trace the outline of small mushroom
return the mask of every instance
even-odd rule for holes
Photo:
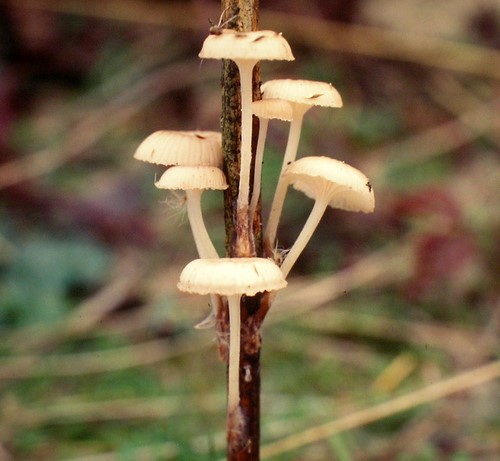
[[[280,34],[273,31],[261,31],[239,32],[229,29],[222,29],[220,33],[208,35],[198,56],[203,59],[229,59],[235,62],[239,69],[241,89],[241,146],[240,179],[237,205],[239,213],[248,212],[249,202],[250,170],[252,154],[251,149],[252,127],[252,112],[251,107],[252,99],[252,75],[255,64],[261,60],[293,60],[294,58],[288,43]]]
[[[222,163],[221,135],[219,132],[207,131],[171,131],[163,130],[152,133],[139,145],[133,157],[144,162],[169,166],[173,165],[194,166],[202,165],[219,167]]]
[[[174,166],[167,169],[155,184],[157,188],[173,190],[184,190],[186,193],[186,203],[189,220],[195,242],[200,258],[218,258],[218,254],[213,245],[205,226],[201,210],[201,197],[203,190],[209,189],[222,190],[228,188],[223,172],[219,168],[208,166]]]
[[[264,99],[282,99],[290,102],[293,112],[293,116],[290,127],[288,139],[281,170],[280,176],[273,200],[265,232],[264,240],[269,247],[273,247],[275,242],[277,229],[286,195],[287,185],[283,180],[283,175],[286,168],[295,160],[301,132],[303,118],[306,112],[314,106],[333,107],[342,107],[342,100],[340,94],[330,83],[304,80],[278,79],[265,82],[261,88]]]
[[[343,162],[327,157],[304,157],[291,164],[284,173],[284,180],[288,183],[292,184],[294,188],[303,192],[309,197],[315,200],[313,208],[300,234],[288,253],[281,267],[282,272],[285,278],[310,239],[320,220],[328,206],[349,211],[359,211],[367,213],[373,212],[375,203],[373,189],[365,175],[355,168]]]
[[[240,311],[240,302],[242,295],[252,296],[259,292],[278,290],[284,288],[287,284],[278,266],[269,259],[261,258],[221,258],[219,259],[199,259],[192,261],[183,269],[177,286],[181,291],[199,294],[215,294],[227,297],[228,301],[230,328],[228,376],[228,414],[232,414],[237,408],[239,403],[240,333],[241,326]]]
[[[255,162],[254,181],[252,189],[252,195],[250,205],[250,221],[252,223],[260,194],[262,167],[263,156],[269,120],[274,119],[291,122],[293,116],[291,104],[287,101],[278,99],[267,99],[252,102],[252,113],[259,118],[259,133],[255,158]]]

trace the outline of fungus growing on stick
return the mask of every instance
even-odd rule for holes
[[[227,296],[229,313],[230,329],[228,374],[228,414],[232,414],[238,406],[239,400],[239,382],[240,332],[241,327],[240,310],[240,300],[243,295],[252,296],[260,292],[280,290],[287,285],[281,271],[277,265],[269,259],[261,258],[222,258],[218,259],[199,259],[192,261],[183,269],[177,286],[181,291],[199,294],[214,294]]]
[[[186,194],[186,202],[188,217],[195,242],[198,252],[200,258],[218,258],[218,254],[209,236],[204,223],[201,208],[201,196],[203,191],[207,189],[222,190],[228,188],[223,171],[216,167],[204,166],[172,166],[166,170],[160,178],[155,184],[157,188],[173,190],[184,190]]]
[[[273,200],[269,217],[266,227],[264,239],[266,243],[270,248],[274,247],[277,229],[286,195],[287,185],[283,180],[285,168],[295,160],[301,132],[303,118],[306,112],[314,106],[331,107],[342,107],[342,100],[340,94],[330,83],[304,80],[276,79],[264,83],[261,87],[263,99],[282,99],[287,101],[291,104],[293,112],[288,139],[278,183]]]
[[[134,155],[135,159],[150,163],[168,166],[174,165],[191,166],[199,166],[199,165],[219,167],[222,163],[221,133],[212,131],[173,131],[161,130],[153,133],[141,142]]]
[[[252,157],[251,147],[252,131],[252,80],[253,68],[259,60],[293,60],[294,58],[288,43],[280,34],[273,31],[260,31],[240,32],[224,28],[221,33],[208,35],[198,56],[203,59],[229,59],[235,62],[239,70],[241,91],[241,150],[239,187],[237,203],[238,215],[245,221],[244,225],[248,227],[249,223],[248,217],[251,161]]]
[[[359,211],[367,213],[373,212],[375,204],[373,189],[365,175],[355,168],[343,162],[327,157],[304,157],[291,164],[284,173],[284,180],[289,183],[309,197],[315,200],[313,208],[301,232],[288,253],[281,267],[282,272],[285,278],[307,244],[325,211],[328,206],[349,211]]]
[[[269,120],[274,119],[291,122],[293,115],[293,111],[291,105],[288,101],[277,99],[267,99],[252,102],[252,113],[259,118],[259,133],[256,151],[255,160],[254,182],[252,188],[252,195],[250,205],[250,222],[252,222],[260,195],[263,156]]]

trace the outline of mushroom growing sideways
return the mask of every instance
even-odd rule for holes
[[[161,130],[153,133],[143,140],[135,152],[134,157],[138,160],[150,163],[168,166],[174,165],[195,166],[201,165],[219,167],[222,163],[221,135],[219,132],[207,131],[175,131]]]
[[[192,261],[183,269],[177,286],[181,291],[199,294],[215,294],[226,296],[228,300],[230,331],[228,378],[228,414],[232,414],[239,405],[239,369],[240,347],[240,330],[241,326],[240,313],[240,302],[242,295],[252,296],[260,292],[280,290],[287,285],[280,269],[273,261],[263,258],[222,258],[218,259],[199,259]]]
[[[221,33],[208,35],[198,56],[203,59],[229,59],[235,62],[239,70],[241,90],[241,151],[240,180],[238,195],[238,212],[248,210],[249,202],[250,170],[252,154],[251,149],[252,127],[252,112],[251,108],[252,98],[252,78],[253,68],[259,60],[293,60],[294,58],[288,43],[279,33],[266,30],[260,31],[240,32],[224,28]]]
[[[166,170],[160,178],[155,184],[157,188],[173,190],[184,190],[186,193],[186,202],[188,217],[197,249],[200,258],[218,258],[218,254],[212,243],[205,226],[201,210],[201,197],[203,190],[209,189],[222,190],[228,188],[223,171],[216,167],[206,166],[172,166]]]
[[[328,206],[349,211],[359,211],[367,213],[373,212],[375,204],[373,189],[366,176],[355,168],[343,162],[327,157],[304,157],[291,164],[285,171],[284,180],[293,185],[295,189],[300,190],[315,201],[312,211],[297,239],[288,253],[281,267],[282,272],[285,278],[310,239],[320,220]]]
[[[329,83],[317,81],[286,79],[277,79],[265,82],[261,87],[264,100],[271,99],[282,99],[290,102],[292,109],[292,116],[287,144],[285,152],[280,175],[273,200],[264,238],[267,245],[274,246],[278,224],[286,195],[287,185],[283,180],[285,168],[295,160],[301,133],[303,118],[306,112],[314,106],[331,107],[342,107],[343,103],[340,95],[336,89]]]

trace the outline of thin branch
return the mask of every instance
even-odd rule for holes
[[[388,317],[350,311],[346,309],[336,308],[338,309],[325,310],[302,317],[297,321],[298,325],[307,328],[316,333],[347,334],[412,344],[421,348],[437,348],[454,358],[457,363],[470,364],[489,358],[495,349],[496,339],[493,332],[489,333],[479,328],[460,328],[438,323],[409,321]]]
[[[362,286],[383,285],[407,278],[410,272],[407,262],[409,257],[410,245],[408,241],[395,245],[391,245],[372,253],[350,266],[329,276],[324,277],[317,281],[312,281],[308,276],[304,280],[296,279],[289,287],[278,294],[269,315],[270,322],[283,320],[298,315],[303,315],[325,303]]]
[[[161,459],[164,461],[172,459],[177,459],[179,455],[179,452],[177,444],[173,442],[166,442],[162,444],[151,445],[139,447],[127,451],[127,456],[129,456],[133,459],[139,461],[154,461]],[[123,453],[115,452],[105,453],[90,455],[69,459],[65,461],[121,461],[124,457]]]
[[[310,17],[272,12],[262,12],[262,22],[264,27],[276,28],[283,32],[293,42],[302,42],[317,49],[322,48],[327,50],[345,52],[379,58],[401,61],[494,79],[500,79],[500,51],[468,43],[461,43],[432,36],[408,33],[378,27],[353,24],[347,24]],[[335,37],[326,41],[325,37]]]
[[[197,330],[196,334],[188,333],[173,342],[167,343],[163,340],[153,340],[134,345],[82,353],[44,356],[34,355],[0,359],[0,380],[14,380],[40,376],[78,376],[88,374],[100,373],[146,366],[161,362],[182,355],[198,351],[212,343],[212,338],[208,339]]]
[[[500,103],[500,98],[495,100],[478,104],[472,109],[458,115],[457,117],[423,131],[389,143],[365,155],[370,159],[363,164],[363,169],[376,187],[384,183],[384,179],[388,166],[382,159],[391,158],[391,166],[407,166],[414,165],[436,156],[452,152],[486,134],[493,134],[498,127],[498,107]]]
[[[468,74],[500,80],[500,51],[494,49],[468,43],[461,43],[441,38],[408,33],[371,26],[341,23],[308,16],[288,14],[261,9],[262,27],[280,31],[296,44],[313,45],[315,49],[323,49],[407,62]],[[193,17],[199,16],[200,11],[191,4],[177,4],[153,3],[135,0],[125,0],[101,2],[78,0],[70,2],[63,0],[0,0],[0,2],[22,7],[126,22],[167,25],[183,29],[198,30],[207,24],[193,21]],[[206,7],[206,18],[219,16],[216,7]],[[325,40],[325,37],[335,37],[331,40]]]
[[[459,374],[455,376],[427,386],[420,389],[392,399],[377,405],[351,413],[343,417],[308,429],[263,446],[261,452],[262,459],[267,459],[326,439],[336,434],[360,427],[379,420],[436,400],[444,398],[452,394],[470,389],[494,380],[500,377],[500,361],[495,361],[488,364]]]
[[[90,423],[129,420],[154,420],[168,418],[178,415],[186,414],[186,408],[191,407],[199,411],[214,413],[221,413],[224,399],[222,394],[176,396],[152,398],[134,398],[92,401],[87,401],[77,397],[65,397],[52,404],[46,402],[42,405],[34,408],[25,406],[10,397],[3,402],[3,422],[16,429],[49,425],[65,425],[75,423]]]
[[[13,331],[5,335],[2,342],[3,346],[10,347],[14,346],[17,351],[25,351],[43,348],[69,338],[84,335],[93,329],[101,320],[129,297],[133,293],[142,274],[144,266],[136,256],[120,259],[115,270],[115,274],[105,286],[80,304],[63,320],[46,326],[42,325],[35,325]]]
[[[164,67],[148,75],[144,76],[135,83],[131,83],[120,93],[106,103],[100,102],[95,103],[95,107],[88,109],[86,117],[80,119],[69,132],[65,141],[60,146],[52,146],[19,159],[0,165],[0,189],[14,185],[21,182],[48,174],[88,150],[108,133],[122,125],[149,104],[163,94],[211,78],[215,78],[214,73],[202,73],[192,72],[195,63],[191,59],[186,61]]]

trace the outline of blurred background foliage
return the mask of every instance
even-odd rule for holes
[[[219,3],[207,0],[183,2],[122,0],[107,1],[1,0],[0,13],[0,461],[217,460],[224,454],[224,365],[218,360],[212,332],[192,329],[207,314],[207,300],[178,294],[174,285],[182,266],[196,256],[181,197],[157,191],[152,184],[159,170],[131,159],[140,140],[157,129],[218,129],[220,112],[219,64],[196,58],[211,21],[218,21]],[[499,358],[500,184],[499,152],[500,8],[498,1],[280,0],[261,3],[261,27],[283,31],[297,58],[293,63],[263,63],[262,80],[279,77],[306,78],[332,82],[343,95],[344,108],[337,110],[314,109],[306,115],[299,155],[327,155],[352,163],[368,175],[376,193],[377,211],[368,216],[329,210],[296,268],[287,290],[281,294],[263,331],[263,445],[357,411]],[[500,454],[499,387],[493,382],[399,414],[275,454],[265,459],[301,460],[494,461]],[[287,133],[285,123],[271,124],[264,168],[264,217],[272,194]],[[284,249],[292,244],[311,208],[311,202],[292,190],[288,198],[278,238]],[[205,220],[218,249],[223,250],[222,197],[216,193],[204,194]]]

